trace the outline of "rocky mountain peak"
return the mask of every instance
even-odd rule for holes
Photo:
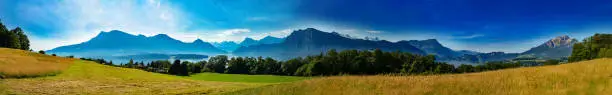
[[[545,43],[546,46],[550,48],[567,47],[571,47],[571,45],[577,42],[577,40],[569,37],[568,35],[562,35],[564,36],[559,36],[552,39]]]

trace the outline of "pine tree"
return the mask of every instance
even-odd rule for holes
[[[134,63],[133,59],[130,59],[128,63],[127,64],[128,69],[129,68],[133,68],[134,67]]]

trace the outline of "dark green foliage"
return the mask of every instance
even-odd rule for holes
[[[474,67],[471,65],[461,64],[463,65],[461,65],[457,68],[457,72],[465,73],[474,72]]]
[[[17,49],[26,50],[30,50],[29,45],[30,47],[28,38],[25,34],[22,29],[18,27],[12,30],[8,30],[5,25],[3,25],[0,21],[0,47],[10,48]]]
[[[559,60],[549,59],[551,60],[547,60],[542,64],[545,65],[557,65],[561,62]]]
[[[134,68],[135,67],[133,59],[130,59],[128,63],[126,65],[127,68]]]
[[[297,58],[288,60],[282,64],[281,65],[281,73],[282,71],[284,75],[294,75],[294,74],[298,69],[299,68],[305,63],[303,62],[301,57]]]
[[[188,64],[188,68],[189,72],[194,74],[197,73],[201,73],[202,71],[202,66],[203,68],[202,62],[196,62],[198,63],[194,63]]]
[[[597,58],[612,58],[612,34],[595,34],[595,35],[584,39],[583,42],[577,43],[573,45],[573,48],[571,56],[569,57],[569,61],[572,62],[580,61],[585,60],[589,60]]]
[[[46,54],[45,51],[41,50],[37,52],[41,54]]]
[[[146,71],[152,72],[163,73],[167,73],[168,69],[171,67],[172,63],[166,60],[157,60],[159,61],[154,61],[149,63],[146,67]]]
[[[227,69],[226,69],[225,73],[236,74],[245,74],[249,73],[249,68],[247,67],[247,63],[245,59],[241,57],[233,57],[235,58],[231,58],[231,59],[227,65]]]
[[[266,74],[283,75],[308,76],[354,74],[364,75],[397,73],[404,74],[433,74],[462,73],[477,72],[509,68],[520,67],[521,63],[503,62],[490,62],[480,65],[473,66],[471,65],[460,65],[457,69],[454,65],[439,62],[435,62],[435,57],[432,55],[423,56],[400,52],[383,52],[380,50],[366,50],[362,51],[356,50],[347,50],[339,52],[331,50],[323,54],[296,58],[285,61],[278,61],[269,57],[234,57],[228,60],[228,56],[220,55],[212,57],[208,61],[202,61],[195,63],[185,61],[175,60],[172,64],[166,60],[154,61],[146,65],[141,62],[134,63],[130,62],[125,65],[122,64],[117,67],[129,67],[131,63],[133,68],[140,69],[152,72],[172,74],[172,75],[187,76],[194,73],[207,72],[238,74]],[[94,60],[96,62],[114,66],[112,63],[110,64],[103,60]]]
[[[191,63],[187,61],[183,61],[180,65],[180,67],[178,69],[178,75],[184,76],[188,76],[189,74],[189,70],[190,72],[189,68],[190,70],[189,66]]]
[[[268,57],[264,59],[263,64],[264,62],[263,67],[264,65],[265,69],[263,72],[265,74],[279,74],[281,70],[280,69],[281,66],[279,62],[275,60],[270,57]]]
[[[220,55],[216,56],[209,58],[208,64],[204,67],[210,71],[218,73],[224,73],[225,71],[225,67],[228,62],[228,56],[224,55]]]
[[[180,60],[175,60],[168,70],[168,74],[183,76],[187,76],[189,75],[187,65],[188,64],[190,63],[185,61],[182,64]]]
[[[87,58],[79,58],[82,60],[94,61],[94,62],[102,64],[107,64],[110,62],[105,61],[107,60],[101,59]],[[112,63],[111,61],[110,63]]]

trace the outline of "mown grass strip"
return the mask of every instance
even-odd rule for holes
[[[197,80],[213,81],[232,82],[238,82],[257,83],[274,83],[291,82],[309,79],[309,77],[288,76],[268,75],[254,75],[234,74],[229,74],[209,73],[198,73],[200,74],[191,75],[187,77],[184,78],[187,78]]]

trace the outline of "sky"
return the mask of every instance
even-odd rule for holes
[[[21,27],[30,38],[33,50],[46,50],[61,46],[84,42],[94,37],[102,31],[119,30],[135,35],[140,34],[151,36],[158,34],[166,34],[184,42],[193,42],[196,38],[211,42],[228,41],[240,41],[246,37],[258,39],[266,36],[283,37],[288,35],[294,30],[308,28],[316,28],[324,31],[350,35],[357,38],[372,37],[391,41],[436,39],[449,48],[456,50],[470,50],[482,52],[502,51],[507,52],[522,52],[541,44],[548,40],[557,36],[568,35],[580,40],[596,33],[612,33],[612,0],[0,0],[0,21],[10,28]]]

